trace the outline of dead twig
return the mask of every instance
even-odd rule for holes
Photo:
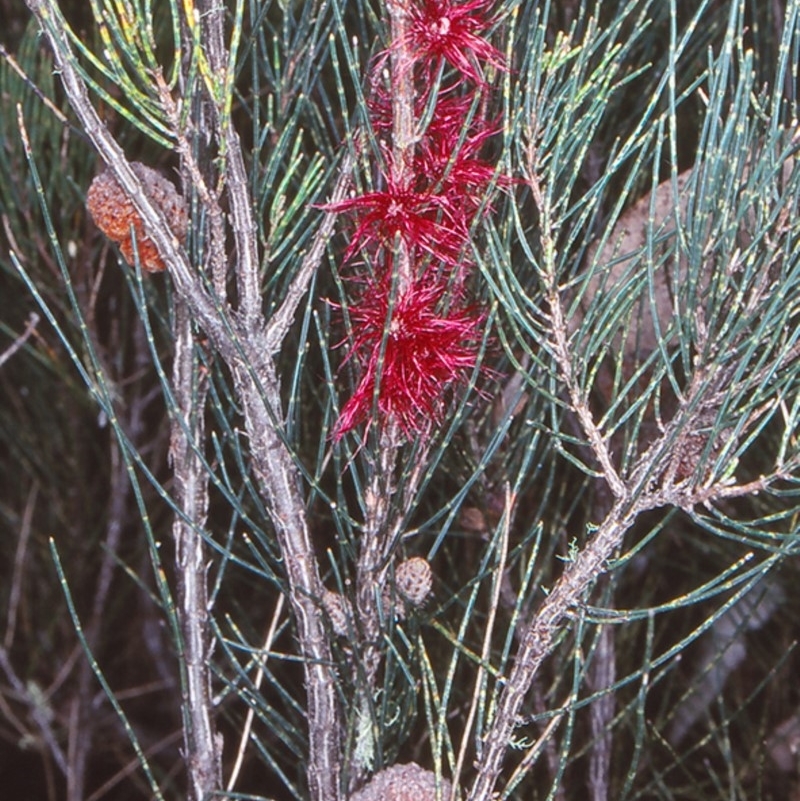
[[[27,340],[32,336],[39,322],[40,318],[38,314],[34,312],[29,315],[25,329],[6,350],[0,353],[0,367],[16,354],[24,345]]]

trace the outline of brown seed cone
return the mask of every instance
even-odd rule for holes
[[[398,592],[413,606],[420,606],[431,592],[432,586],[432,571],[429,563],[423,557],[411,557],[397,566],[395,570],[395,579]]]
[[[107,168],[93,180],[87,195],[87,207],[98,227],[106,236],[117,244],[129,265],[135,262],[131,228],[135,231],[137,250],[142,268],[149,272],[163,272],[166,267],[154,243],[145,233],[142,221],[130,200],[117,182],[110,170]],[[161,209],[173,233],[181,244],[185,242],[188,226],[188,222],[183,198],[171,182],[155,170],[139,162],[132,162],[131,167],[142,183],[145,192],[153,204]]]
[[[415,763],[395,765],[377,773],[366,786],[350,797],[349,801],[434,801],[438,798],[442,801],[449,799],[452,785],[444,779],[440,781],[438,797],[436,791],[436,778],[433,772],[425,770]]]
[[[333,631],[339,636],[346,636],[350,628],[350,621],[352,614],[349,603],[340,593],[325,589],[322,598],[322,604],[329,617]]]

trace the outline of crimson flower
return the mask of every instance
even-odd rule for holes
[[[459,95],[453,94],[454,86],[448,89],[440,88],[434,112],[424,133],[424,137],[451,139],[460,135],[473,103],[473,99],[469,94]],[[372,93],[368,101],[371,123],[375,131],[391,131],[393,124],[392,95],[383,82],[377,79],[373,80]],[[426,91],[415,96],[414,113],[415,121],[425,118],[430,97]]]
[[[460,96],[444,96],[440,94],[431,119],[425,132],[425,138],[430,140],[455,143],[460,139],[465,125],[465,121],[469,119],[474,99],[467,94]],[[489,136],[497,132],[483,117],[478,114],[473,114],[470,121],[470,127],[466,137],[466,143],[475,142],[477,138],[481,143]]]
[[[473,214],[480,205],[487,190],[495,179],[496,171],[493,166],[475,155],[483,140],[494,132],[487,131],[463,142],[459,148],[457,139],[453,142],[440,137],[434,138],[426,138],[421,144],[415,167],[418,173],[427,177],[433,191],[448,199],[448,206],[452,208],[452,213],[458,214],[462,223],[468,228]]]
[[[343,408],[334,433],[336,440],[363,421],[372,417],[374,403],[380,417],[395,419],[407,435],[424,433],[432,424],[441,421],[449,390],[466,379],[475,367],[482,334],[483,317],[470,308],[445,308],[446,290],[438,283],[415,283],[391,306],[392,285],[386,278],[378,283],[368,282],[357,303],[349,308],[355,336],[349,358],[355,355],[361,364],[362,375],[355,391]]]
[[[391,169],[386,179],[386,190],[367,193],[326,205],[326,209],[337,212],[351,212],[356,222],[356,228],[351,241],[345,253],[345,260],[350,259],[354,253],[375,243],[382,247],[391,246],[398,234],[411,250],[418,248],[438,259],[453,262],[466,236],[465,231],[457,229],[458,215],[448,207],[448,197],[417,191],[397,181]]]
[[[505,68],[502,54],[480,36],[490,24],[486,17],[495,0],[469,0],[459,4],[451,0],[412,0],[406,8],[410,18],[410,27],[407,37],[415,58],[434,67],[443,59],[453,66],[465,77],[482,84],[484,81],[480,62],[491,64],[498,68]]]

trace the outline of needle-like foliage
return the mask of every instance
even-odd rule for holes
[[[800,453],[800,184],[797,85],[800,21],[799,0],[599,1],[437,0],[192,0],[154,4],[133,0],[0,0],[0,356],[0,691],[3,793],[46,800],[224,799],[337,801],[534,799],[764,801],[798,795],[798,552]]]

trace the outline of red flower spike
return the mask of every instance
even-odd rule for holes
[[[396,420],[407,435],[422,434],[443,417],[448,390],[465,381],[475,367],[482,334],[483,317],[468,308],[441,310],[445,292],[439,284],[413,285],[396,303],[390,314],[391,284],[385,280],[378,285],[368,284],[358,303],[349,308],[355,334],[352,351],[362,364],[363,374],[357,388],[342,410],[334,432],[336,440],[372,415],[377,380],[378,384],[377,411],[380,418]],[[384,334],[388,318],[390,330]]]
[[[410,18],[410,28],[407,38],[414,57],[423,62],[428,60],[434,69],[443,58],[466,78],[480,84],[485,83],[480,63],[490,64],[499,69],[505,69],[505,63],[501,53],[480,36],[489,27],[490,21],[486,19],[494,0],[471,0],[458,4],[452,0],[411,0],[406,7]]]
[[[348,214],[355,229],[344,258],[349,261],[357,251],[365,251],[375,270],[370,277],[362,271],[348,280],[362,287],[348,308],[353,331],[344,362],[354,361],[360,374],[355,391],[343,407],[333,433],[335,441],[361,423],[394,421],[406,436],[427,436],[443,418],[454,389],[464,384],[476,367],[486,317],[467,305],[467,279],[474,266],[469,257],[470,234],[478,213],[490,208],[486,195],[494,185],[508,185],[480,155],[486,141],[498,131],[476,106],[474,84],[485,87],[484,66],[506,69],[501,53],[481,37],[489,27],[492,0],[395,0],[407,16],[403,41],[395,41],[373,64],[369,110],[373,130],[379,134],[389,167],[380,177],[381,190],[329,204],[327,210]],[[392,76],[397,77],[397,64],[385,69],[388,59],[400,50],[404,56],[400,70],[407,70],[407,91],[413,91],[413,116],[418,127],[426,120],[425,130],[416,130],[417,140],[403,150],[403,169],[396,169],[390,154],[394,119]],[[394,246],[400,237],[411,268],[399,276],[393,266]],[[434,99],[431,94],[432,81],[445,62],[450,68]]]

